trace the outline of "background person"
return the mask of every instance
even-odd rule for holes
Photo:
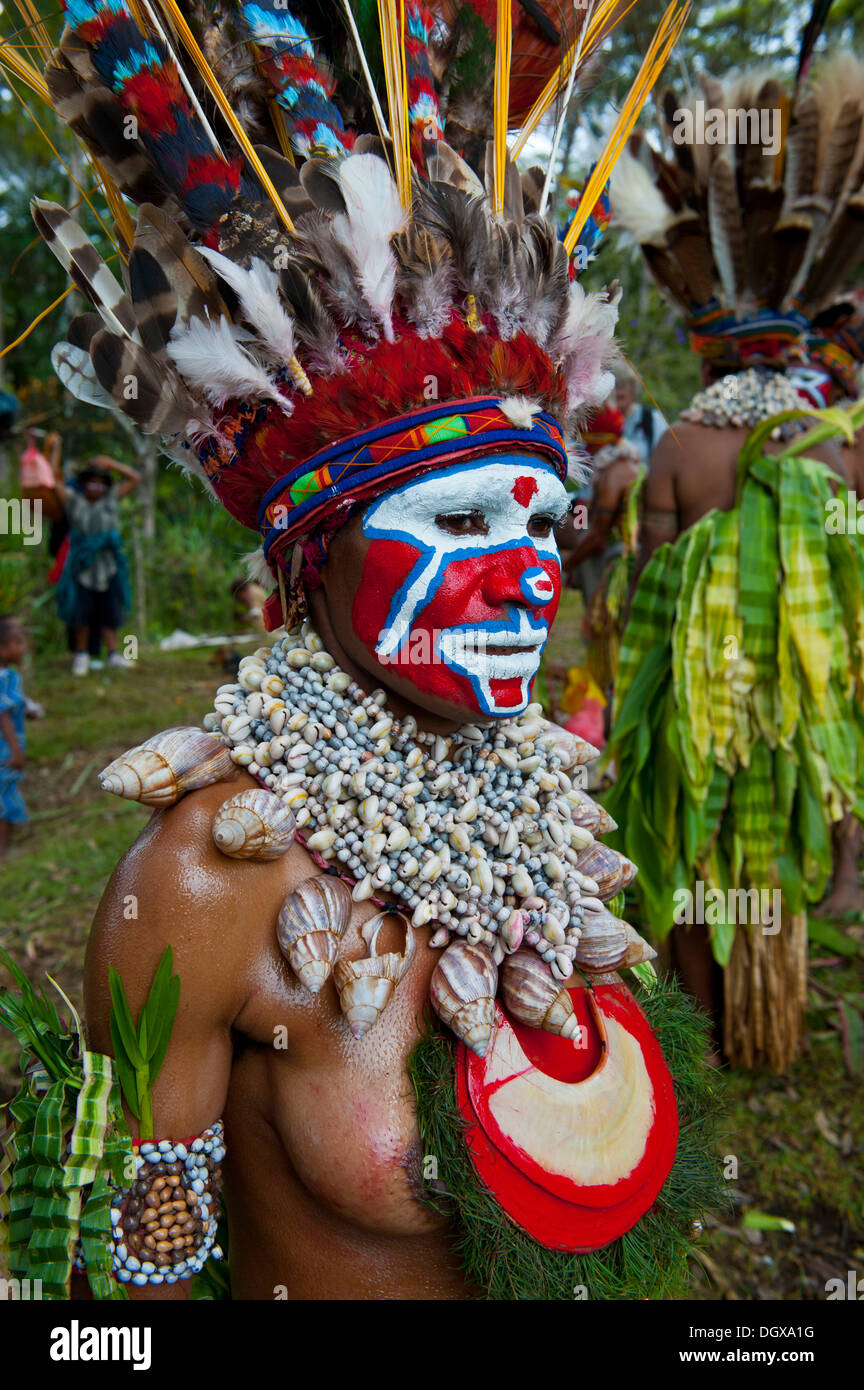
[[[234,618],[236,622],[262,632],[266,630],[263,618],[263,608],[268,596],[267,591],[259,584],[253,580],[243,577],[234,580],[231,586]]]
[[[125,668],[126,664],[117,650],[119,626],[130,602],[127,562],[119,531],[119,501],[140,484],[140,474],[126,465],[100,454],[77,475],[80,491],[58,482],[57,489],[70,525],[69,552],[57,589],[57,603],[61,618],[74,628],[75,653],[71,673],[86,676],[90,665],[88,647],[91,626],[99,625],[108,654],[107,665],[112,668]],[[118,473],[126,480],[115,487],[110,472]]]
[[[614,394],[615,408],[621,413],[623,420],[622,437],[638,449],[641,462],[647,465],[654,447],[666,429],[666,424],[659,410],[646,403],[640,403],[638,399],[641,387],[635,373],[623,363],[615,371],[616,384]]]
[[[20,789],[26,758],[25,717],[39,717],[43,712],[40,706],[26,699],[18,669],[27,651],[27,638],[20,620],[15,614],[0,615],[0,859],[8,847],[14,826],[26,824],[28,815]]]

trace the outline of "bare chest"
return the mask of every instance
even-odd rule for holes
[[[239,1024],[240,1042],[229,1094],[229,1116],[236,1115],[235,1133],[264,1136],[261,1142],[233,1145],[235,1161],[250,1170],[259,1168],[268,1149],[268,1189],[278,1171],[287,1188],[302,1188],[302,1197],[348,1225],[391,1236],[416,1234],[436,1229],[442,1222],[422,1204],[423,1158],[406,1061],[422,1030],[430,977],[438,956],[419,937],[415,962],[377,1022],[363,1038],[354,1038],[339,1008],[332,978],[314,997],[297,984],[273,941],[262,955],[254,992]],[[369,912],[359,910],[342,944],[348,958],[365,955],[358,924]]]

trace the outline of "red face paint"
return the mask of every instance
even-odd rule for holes
[[[527,507],[538,490],[538,484],[535,478],[528,476],[521,476],[516,479],[512,489],[512,495],[520,506]]]
[[[524,710],[560,596],[560,564],[550,526],[563,507],[564,489],[553,473],[522,458],[496,458],[483,465],[474,464],[427,476],[381,499],[370,507],[363,524],[371,543],[351,615],[356,634],[376,660],[426,694],[476,714],[504,716]]]
[[[559,565],[548,557],[542,559],[530,543],[521,547],[453,560],[446,565],[435,594],[413,622],[407,642],[386,666],[412,682],[421,692],[485,715],[524,708],[544,643],[560,602],[561,580]],[[352,612],[354,629],[373,656],[387,623],[393,599],[420,558],[422,552],[400,541],[372,540]],[[551,595],[547,603],[526,604],[524,575],[538,575],[540,587]],[[495,672],[517,662],[521,670],[496,678]],[[469,626],[476,628],[476,640],[461,631]]]

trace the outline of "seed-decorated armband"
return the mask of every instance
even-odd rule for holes
[[[221,1183],[221,1163],[225,1155],[223,1125],[218,1120],[200,1136],[183,1142],[166,1140],[134,1143],[136,1177],[130,1188],[119,1190],[112,1202],[113,1268],[118,1282],[138,1285],[172,1283],[198,1273],[209,1256],[219,1259],[223,1254],[216,1242],[218,1194]]]

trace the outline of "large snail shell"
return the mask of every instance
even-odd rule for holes
[[[600,750],[584,740],[554,723],[549,723],[544,730],[544,741],[553,745],[556,752],[562,761],[561,767],[565,770],[593,762],[600,754]]]
[[[636,866],[624,856],[608,846],[596,841],[579,854],[575,865],[581,873],[594,880],[597,885],[597,895],[601,900],[606,901],[612,898],[633,880],[637,872]]]
[[[103,790],[154,807],[165,807],[173,804],[188,792],[224,779],[232,775],[234,769],[228,748],[220,738],[194,727],[171,729],[157,735],[123,754],[108,765],[100,775],[100,783]]]
[[[488,1049],[495,1022],[494,999],[497,987],[497,967],[485,948],[459,939],[447,947],[436,965],[430,984],[430,997],[433,1008],[441,1020],[479,1057],[483,1057]]]
[[[596,808],[599,814],[597,825],[593,833],[597,836],[601,836],[611,831],[617,830],[618,826],[616,822],[602,805],[597,804]]]
[[[655,959],[657,955],[656,951],[631,925],[625,922],[624,925],[628,935],[628,944],[626,956],[622,964],[628,967]]]
[[[584,910],[581,932],[576,948],[575,964],[589,971],[600,972],[610,971],[624,963],[629,943],[627,924],[604,909],[600,912]]]
[[[340,940],[344,934],[350,917],[352,899],[348,885],[330,875],[319,875],[307,879],[284,899],[277,921],[277,938],[280,948],[303,985],[313,994],[319,991],[329,976],[337,957]]]
[[[529,1026],[568,1038],[577,1039],[580,1035],[580,1028],[569,993],[552,975],[550,968],[533,950],[523,949],[506,958],[501,973],[501,994],[506,1007],[515,1018]]]
[[[337,960],[334,970],[334,979],[339,995],[340,1007],[354,1036],[359,1039],[373,1026],[390,1001],[397,985],[408,971],[416,953],[416,938],[411,924],[402,914],[383,912],[366,922],[361,929],[361,935],[369,947],[369,956],[353,961]],[[384,921],[391,915],[397,915],[404,925],[406,936],[405,952],[401,954],[393,952],[376,955],[377,938]]]
[[[576,825],[588,830],[597,837],[617,828],[616,823],[605,809],[585,793],[575,789],[568,797],[572,806],[571,818]]]
[[[656,951],[626,922],[605,910],[599,911],[586,908],[583,915],[582,929],[575,956],[575,964],[590,972],[606,972],[622,967],[627,967],[656,958]]]
[[[296,823],[293,813],[272,791],[254,788],[242,792],[225,802],[217,812],[213,822],[212,833],[215,844],[222,853],[232,858],[266,860],[274,859],[287,851],[295,837]]]

